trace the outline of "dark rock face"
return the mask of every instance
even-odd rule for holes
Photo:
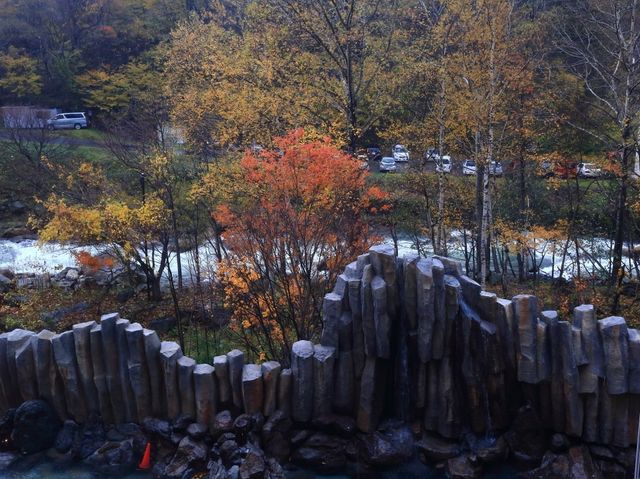
[[[455,457],[460,453],[460,446],[458,443],[447,440],[432,434],[425,434],[421,440],[416,443],[417,447],[427,461],[440,462]]]
[[[267,454],[283,462],[288,459],[291,450],[289,438],[292,425],[291,419],[281,411],[277,411],[270,416],[262,429],[262,443]]]
[[[62,454],[69,452],[74,443],[76,435],[79,433],[80,427],[75,421],[71,420],[66,420],[63,426],[58,433],[54,445],[56,451]]]
[[[197,442],[187,436],[181,440],[173,457],[165,469],[163,477],[166,479],[181,479],[184,477],[189,477],[194,472],[205,467],[207,459],[208,453],[206,445],[201,442]]]
[[[310,467],[320,472],[336,472],[345,468],[347,463],[347,456],[346,451],[347,445],[347,441],[322,433],[314,433],[292,454],[292,462],[301,466]]]
[[[449,478],[454,479],[476,479],[481,477],[481,467],[477,464],[477,460],[475,457],[467,455],[462,455],[448,460],[446,464],[446,471]]]
[[[57,435],[62,425],[55,412],[49,404],[41,400],[32,400],[24,402],[16,411],[13,423],[13,430],[11,436],[13,443],[18,450],[24,454],[29,454],[45,450],[49,448],[54,444]]]
[[[112,476],[121,475],[136,468],[136,455],[134,454],[133,439],[128,439],[121,442],[108,442],[99,448],[84,461],[101,473]]]
[[[536,479],[541,477],[548,478],[577,479],[604,479],[604,477],[595,465],[587,446],[571,447],[567,453],[558,455],[550,452],[544,456],[541,466],[534,470],[519,474],[519,479]],[[606,476],[609,477],[617,477],[615,476]]]
[[[245,458],[242,461],[239,468],[239,475],[240,479],[260,479],[264,477],[266,465],[264,454],[259,450],[255,449],[249,451]]]
[[[82,428],[75,436],[73,448],[76,457],[83,459],[87,458],[104,445],[106,438],[104,426],[102,422],[98,416],[93,415],[88,420],[82,427]]]
[[[534,410],[528,407],[522,407],[513,423],[512,428],[504,435],[514,456],[519,460],[526,462],[537,462],[541,460],[547,448],[547,440],[542,423]]]
[[[383,426],[377,431],[372,434],[360,436],[360,455],[365,462],[374,466],[389,466],[399,464],[408,460],[412,456],[414,443],[412,433],[408,425],[400,423],[390,423]]]

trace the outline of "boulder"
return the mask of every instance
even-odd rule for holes
[[[240,479],[262,479],[265,475],[267,466],[265,460],[264,454],[258,448],[252,448],[247,454],[242,461],[239,468],[239,475]]]
[[[122,476],[128,472],[134,470],[137,464],[137,458],[134,453],[133,442],[131,438],[120,442],[115,442],[109,441],[99,448],[84,461],[100,473],[112,477]]]
[[[480,477],[482,470],[475,457],[468,455],[463,455],[448,460],[446,464],[446,469],[447,477],[451,479],[476,479]]]
[[[76,436],[80,430],[80,426],[72,420],[66,420],[55,438],[54,447],[58,453],[64,454],[68,452],[72,447]]]
[[[13,421],[13,430],[11,436],[12,442],[17,449],[24,454],[30,454],[45,450],[51,447],[54,443],[62,425],[55,412],[49,404],[42,400],[31,400],[25,402],[15,411],[15,415]]]
[[[348,416],[329,413],[314,417],[312,424],[316,428],[322,431],[344,437],[352,437],[357,431],[357,426],[355,420]]]
[[[233,430],[233,419],[231,415],[230,411],[226,410],[216,414],[216,415],[214,420],[212,434],[216,437]]]
[[[347,466],[347,456],[346,454],[347,444],[346,440],[338,438],[322,433],[315,433],[308,437],[304,442],[301,447],[295,450],[291,458],[292,462],[299,466],[312,468],[318,472],[329,473],[342,471]]]
[[[410,459],[413,454],[413,436],[410,427],[404,423],[387,422],[381,426],[379,430],[373,433],[359,436],[360,452],[361,458],[367,463],[373,466],[380,467],[385,467],[400,464]]]
[[[603,476],[595,465],[586,446],[578,446],[570,449],[567,453],[558,455],[550,452],[545,455],[540,466],[536,469],[519,474],[519,479],[537,479],[541,477],[547,478],[578,479],[603,479]]]
[[[282,411],[278,410],[272,414],[262,428],[261,436],[265,451],[269,456],[274,457],[279,461],[283,462],[287,460],[290,454],[289,432],[291,431],[292,423],[288,416]]]
[[[72,448],[74,456],[84,460],[91,455],[104,444],[106,437],[104,426],[100,418],[96,414],[92,414],[82,426],[80,430],[75,436]]]
[[[416,442],[416,446],[423,455],[426,460],[432,462],[438,462],[453,458],[460,454],[460,445],[456,442],[450,441],[433,434],[425,433],[423,437],[418,441]]]
[[[204,469],[208,454],[207,446],[203,443],[195,440],[186,435],[180,442],[176,451],[166,468],[164,476],[167,479],[181,479],[184,477],[191,477],[191,474],[200,469]]]

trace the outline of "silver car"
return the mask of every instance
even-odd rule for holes
[[[392,172],[396,171],[396,162],[394,158],[392,157],[383,157],[380,163],[379,167],[379,171],[382,172]]]
[[[46,121],[49,129],[70,129],[72,128],[77,130],[88,127],[88,121],[84,112],[72,112],[68,113],[61,113]]]

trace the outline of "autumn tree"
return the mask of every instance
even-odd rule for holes
[[[624,274],[623,265],[623,252],[629,207],[628,194],[631,170],[638,145],[640,126],[640,103],[637,98],[640,91],[640,60],[637,53],[640,48],[640,3],[636,0],[580,0],[567,5],[565,20],[558,29],[558,46],[568,60],[567,67],[582,80],[595,108],[594,116],[574,126],[596,137],[607,151],[616,151],[615,157],[619,167],[616,177],[618,187],[615,214],[615,225],[611,284],[616,285],[612,308],[615,314],[619,308],[620,288]]]
[[[365,216],[370,200],[380,206],[381,192],[365,187],[365,173],[354,158],[342,152],[326,140],[306,141],[302,130],[297,130],[275,141],[277,150],[265,150],[258,154],[248,150],[237,164],[231,165],[224,171],[217,167],[196,187],[194,194],[199,197],[209,194],[211,212],[223,226],[227,254],[220,264],[218,276],[225,293],[225,302],[233,313],[232,327],[254,354],[265,353],[270,357],[285,360],[291,344],[298,339],[318,337],[320,323],[320,313],[323,296],[333,285],[338,274],[349,261],[367,247],[368,230]],[[216,188],[208,187],[213,182]]]
[[[10,46],[5,53],[0,54],[0,91],[4,91],[13,98],[24,101],[27,96],[36,97],[41,93],[42,87],[42,80],[37,68],[37,61],[23,51]]]
[[[508,109],[507,92],[510,85],[521,76],[524,68],[520,58],[514,50],[515,41],[512,26],[514,4],[509,0],[480,0],[469,6],[467,2],[451,0],[448,5],[461,25],[461,33],[457,40],[457,47],[450,61],[450,72],[454,76],[456,88],[453,94],[451,111],[457,121],[456,138],[476,161],[477,167],[476,197],[477,241],[477,274],[482,284],[487,280],[490,269],[490,239],[492,220],[494,179],[490,170],[492,163],[498,159],[497,153],[503,141]]]

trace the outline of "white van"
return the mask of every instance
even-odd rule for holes
[[[59,129],[68,129],[72,128],[77,130],[88,127],[88,121],[84,112],[70,112],[68,113],[61,113],[52,118],[47,121],[47,125],[50,130]]]

